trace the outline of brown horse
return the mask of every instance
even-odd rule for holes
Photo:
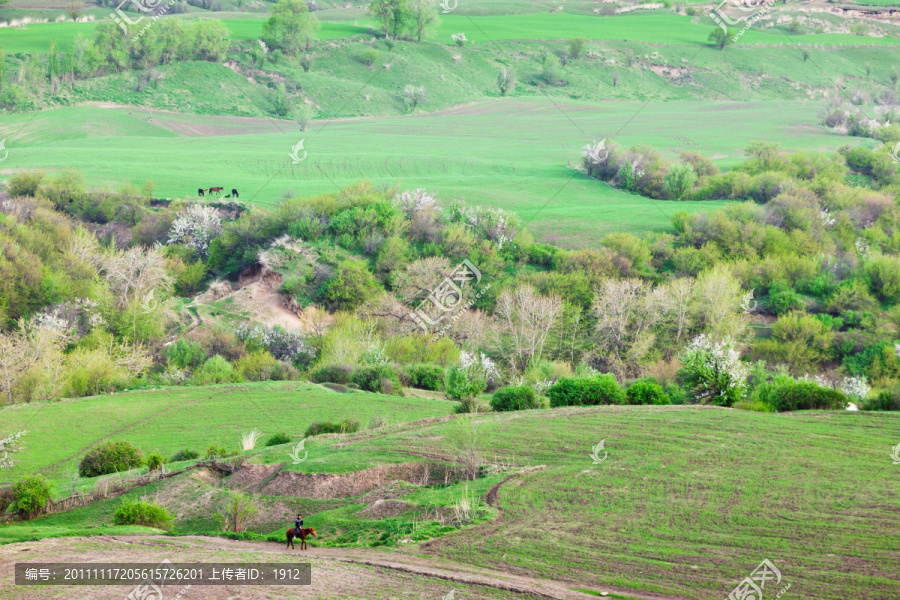
[[[301,528],[299,536],[301,540],[301,551],[308,547],[305,540],[308,535],[312,535],[314,537],[318,537],[315,528]],[[292,527],[286,531],[287,546],[290,548],[294,548],[293,542],[295,535],[295,529]]]

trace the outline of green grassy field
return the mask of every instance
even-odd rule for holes
[[[678,210],[694,211],[719,207],[721,202],[663,202],[629,194],[582,176],[566,163],[579,164],[581,147],[588,141],[614,137],[624,145],[647,143],[674,159],[681,150],[701,152],[727,167],[743,159],[743,148],[753,139],[780,140],[787,149],[832,150],[852,140],[816,126],[818,103],[707,103],[701,108],[694,103],[641,104],[634,102],[585,103],[505,99],[434,114],[315,122],[306,133],[290,121],[240,120],[143,112],[135,109],[68,108],[8,118],[0,130],[10,154],[3,166],[9,174],[17,169],[70,167],[81,171],[94,186],[155,181],[157,197],[184,197],[212,184],[239,190],[243,200],[270,207],[287,192],[303,195],[330,192],[364,178],[383,185],[399,184],[405,188],[426,187],[445,201],[456,199],[515,210],[539,237],[568,245],[594,245],[601,235],[614,231],[663,230],[669,228],[668,217]],[[294,166],[288,152],[302,138],[309,158]],[[702,114],[704,129],[696,130],[697,118]],[[753,129],[740,126],[752,121]]]
[[[900,553],[900,524],[894,516],[900,507],[900,473],[888,457],[900,422],[897,415],[836,412],[777,415],[713,409],[628,407],[531,412],[482,418],[487,455],[508,459],[519,465],[544,465],[548,467],[509,482],[500,495],[501,519],[468,529],[464,535],[443,537],[423,545],[425,552],[511,572],[570,577],[584,582],[588,588],[604,583],[695,598],[724,597],[766,557],[773,561],[791,586],[790,597],[807,599],[844,598],[890,599],[900,595],[900,584],[894,566]],[[414,451],[435,452],[434,435],[448,425],[436,425],[417,430],[360,441],[345,450],[363,452],[400,447]],[[591,464],[590,451],[603,438],[609,458],[598,465]]]
[[[776,414],[693,407],[595,407],[494,414],[476,417],[487,461],[514,469],[542,464],[543,468],[513,478],[500,489],[497,518],[420,543],[416,552],[517,573],[576,581],[589,590],[609,585],[694,598],[724,597],[766,557],[779,568],[792,598],[814,600],[849,598],[887,600],[900,594],[895,568],[900,552],[898,470],[889,457],[900,421],[899,415],[840,411]],[[25,415],[40,414],[42,419],[30,425],[29,446],[21,456],[23,469],[32,472],[44,465],[74,464],[66,458],[125,424],[114,437],[170,449],[234,439],[239,430],[267,426],[265,414],[244,402],[241,413],[237,386],[135,393],[0,411],[5,421],[17,426]],[[428,456],[448,456],[444,438],[452,423],[427,423],[306,442],[310,460],[288,468],[307,473],[341,473]],[[382,533],[404,526],[402,520],[365,520],[353,516],[366,502],[356,498],[312,499],[259,496],[266,515],[256,532],[277,534],[290,510],[303,508],[310,524],[329,533],[316,543],[368,544]],[[10,542],[44,535],[121,533],[110,526],[112,512],[119,501],[115,499],[1,529],[0,539]],[[363,394],[333,397],[353,399],[353,415],[382,414],[395,424],[425,415],[438,416],[453,404],[443,401],[416,401]],[[179,506],[223,494],[222,486],[184,475],[128,493]],[[289,389],[298,383],[251,386],[255,403],[289,417]],[[464,488],[459,484],[445,488],[412,488],[401,498],[420,506],[448,506]],[[210,516],[187,511],[175,530],[187,533],[211,527]],[[251,463],[285,463],[283,446],[251,452]],[[480,495],[503,477],[497,475],[476,481],[471,490]],[[590,449],[604,439],[605,459],[594,465]],[[63,423],[88,423],[79,433],[69,433]],[[196,425],[202,421],[215,425],[207,430]],[[306,405],[321,416],[324,407]]]
[[[211,442],[230,448],[237,447],[241,433],[257,428],[268,436],[283,431],[300,441],[309,423],[316,420],[340,421],[345,418],[357,419],[364,426],[372,417],[385,417],[393,424],[425,418],[451,414],[454,404],[449,401],[379,395],[361,392],[341,394],[316,385],[298,382],[268,382],[205,387],[178,387],[31,405],[0,408],[4,430],[28,429],[29,447],[18,456],[15,469],[0,471],[0,483],[6,483],[26,473],[42,472],[48,476],[62,480],[76,468],[81,455],[101,439],[126,440],[147,451],[158,450],[168,457],[180,449],[191,448],[203,453]]]
[[[441,16],[441,23],[432,37],[442,43],[451,44],[450,35],[464,31],[471,44],[516,40],[564,40],[576,37],[583,37],[590,40],[623,40],[661,44],[704,46],[708,44],[707,38],[714,23],[706,17],[689,17],[666,11],[643,11],[609,17],[587,16],[580,14],[529,14],[474,16],[450,14]],[[96,21],[87,23],[41,23],[15,28],[0,28],[0,47],[11,53],[47,52],[51,40],[55,39],[62,49],[69,47],[78,33],[90,38],[97,25]],[[869,46],[900,46],[900,40],[888,37],[879,38],[846,34],[818,34],[786,36],[779,31],[753,29],[748,30],[741,38],[738,45]],[[232,40],[250,40],[259,38],[265,20],[264,16],[249,18],[239,13],[209,13],[208,18],[221,18],[232,33]],[[324,40],[371,34],[374,21],[365,18],[348,21],[323,21],[317,37]]]

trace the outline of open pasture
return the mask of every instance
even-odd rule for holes
[[[749,141],[757,139],[783,139],[783,148],[832,151],[849,139],[816,126],[818,103],[678,103],[642,105],[636,102],[583,103],[509,99],[492,101],[434,113],[409,116],[317,121],[302,133],[292,121],[191,116],[128,108],[107,109],[91,107],[68,108],[9,118],[0,133],[8,138],[9,157],[4,169],[75,168],[94,185],[118,186],[127,181],[138,185],[152,179],[157,197],[183,197],[195,194],[197,188],[218,185],[239,190],[243,201],[271,207],[287,193],[309,195],[334,191],[364,178],[378,185],[427,188],[446,201],[456,199],[515,210],[539,237],[568,245],[590,245],[610,231],[668,230],[670,215],[679,210],[695,211],[721,206],[721,202],[665,202],[634,195],[591,180],[576,171],[582,146],[593,139],[614,138],[623,145],[649,144],[674,159],[679,151],[698,151],[725,166],[739,162]],[[295,165],[290,156],[291,148],[303,138],[307,158]],[[705,127],[695,129],[700,114]],[[747,122],[755,123],[752,129],[738,126]]]

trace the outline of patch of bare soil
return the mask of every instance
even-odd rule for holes
[[[344,474],[307,474],[288,471],[281,471],[262,488],[261,493],[268,495],[285,496],[319,499],[341,498],[361,495],[381,487],[390,482],[400,480],[419,485],[452,481],[460,476],[454,467],[424,463],[409,463],[397,465],[381,465],[360,471]]]
[[[269,479],[282,469],[286,462],[272,465],[260,465],[246,464],[234,474],[228,478],[227,483],[229,488],[245,490],[257,490],[265,481]]]
[[[416,508],[415,504],[410,502],[399,500],[383,500],[379,499],[361,510],[357,511],[356,516],[362,518],[376,520],[396,516],[410,511]]]

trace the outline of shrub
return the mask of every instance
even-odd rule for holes
[[[847,397],[839,391],[823,387],[809,381],[796,381],[788,377],[778,377],[774,382],[761,384],[755,393],[755,399],[771,406],[779,412],[784,411],[819,409],[841,409],[846,405]]]
[[[354,433],[360,429],[360,422],[350,419],[345,419],[339,422],[317,421],[309,425],[305,433],[305,437],[309,437],[331,433]]]
[[[330,383],[345,384],[350,383],[350,379],[353,371],[349,365],[337,364],[335,365],[328,365],[320,367],[311,373],[311,378],[314,383]]]
[[[218,458],[224,458],[236,455],[238,453],[235,449],[230,451],[223,446],[220,446],[213,442],[207,449],[205,457],[208,460]]]
[[[144,462],[141,451],[128,442],[122,441],[107,441],[88,452],[79,464],[79,474],[83,477],[92,477],[130,470],[141,466]]]
[[[206,353],[201,344],[198,342],[181,338],[169,347],[166,352],[167,358],[178,367],[182,369],[195,367],[200,365],[206,358]]]
[[[893,388],[882,392],[875,398],[871,400],[864,406],[864,410],[893,411],[900,410],[900,385]]]
[[[551,407],[611,404],[625,404],[625,393],[612,374],[604,374],[591,377],[573,379],[569,378],[562,378],[547,390]]]
[[[383,365],[374,365],[360,368],[354,371],[351,380],[363,390],[377,393],[402,395],[402,388],[398,377],[394,370],[391,366],[382,364]]]
[[[408,366],[406,370],[410,380],[411,387],[435,391],[442,390],[445,376],[445,370],[439,365],[423,363],[416,363]]]
[[[200,385],[223,383],[234,381],[235,374],[233,366],[221,355],[217,354],[205,362],[202,367],[194,376],[194,383]]]
[[[249,381],[264,381],[269,380],[279,363],[267,350],[258,350],[249,353],[238,360],[235,366],[237,373],[242,380]]]
[[[46,174],[40,170],[35,172],[20,172],[11,177],[9,183],[9,192],[12,197],[21,196],[33,197],[36,193],[42,182]]]
[[[355,309],[373,296],[380,286],[363,263],[352,261],[345,261],[339,265],[335,273],[324,282],[318,292],[319,299],[331,310],[338,310],[347,311]]]
[[[113,520],[115,525],[138,525],[160,529],[169,530],[174,527],[174,517],[167,512],[163,507],[153,503],[125,499],[115,510]]]
[[[475,397],[486,389],[486,381],[481,378],[472,376],[467,369],[456,366],[453,366],[446,370],[444,386],[445,394],[449,399],[464,401]]]
[[[32,518],[42,513],[51,499],[52,485],[43,475],[28,475],[16,482],[12,487],[13,507],[16,512],[28,519]]]
[[[366,65],[370,67],[378,60],[380,56],[380,52],[378,50],[371,48],[367,48],[359,53],[359,61]]]
[[[11,486],[5,487],[0,487],[0,516],[7,512],[8,507],[12,505],[15,500],[13,490]]]
[[[628,404],[637,405],[661,405],[670,404],[671,401],[664,388],[653,379],[640,379],[631,384],[626,391],[626,395]]]
[[[273,435],[266,441],[265,445],[266,447],[284,444],[289,443],[292,439],[285,433],[281,432]]]
[[[147,466],[150,471],[162,470],[164,466],[168,461],[162,454],[156,451],[148,453],[146,461]]]
[[[175,462],[198,459],[200,455],[197,451],[189,449],[185,449],[177,452],[171,457],[171,462]]]
[[[493,395],[490,402],[492,410],[500,412],[505,411],[524,410],[540,408],[541,404],[533,388],[526,386],[516,387],[509,386],[498,389]]]

